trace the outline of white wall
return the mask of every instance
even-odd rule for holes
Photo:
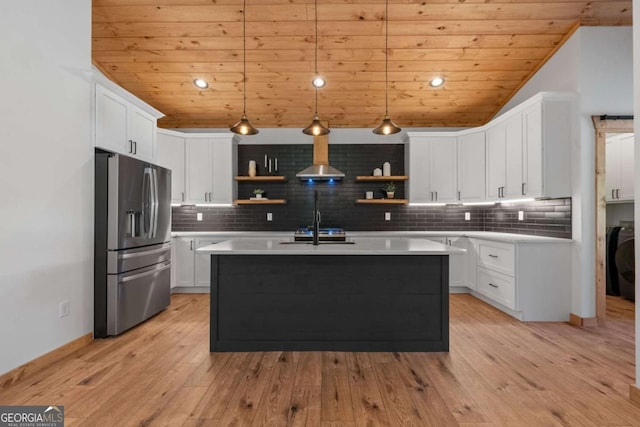
[[[0,48],[3,58],[0,62],[0,167],[0,302],[0,374],[92,331],[92,314],[93,165],[90,127],[91,114],[89,72],[91,57],[91,0],[23,0],[7,3],[0,15]],[[70,315],[62,319],[58,316],[59,303],[64,300],[70,301]]]
[[[578,116],[576,138],[572,143],[572,233],[575,241],[572,264],[572,312],[583,317],[595,317],[595,133],[591,116],[600,114],[621,115],[631,114],[633,110],[632,27],[581,27],[505,106],[499,115],[540,91],[576,91],[579,95]]]
[[[636,48],[633,56],[634,66],[633,70],[634,80],[634,112],[640,112],[640,48],[640,10],[640,0],[633,0],[633,20],[636,24],[633,27],[633,43]],[[640,388],[640,303],[635,304],[636,309],[635,318],[636,325],[635,329],[636,333],[636,386]],[[640,155],[635,157],[635,198],[640,201]],[[636,276],[635,281],[637,301],[640,301],[640,270],[636,268]],[[634,117],[635,135],[640,135],[640,120]],[[636,223],[640,225],[640,210],[638,206],[636,203],[635,218]],[[640,251],[635,251],[636,266],[640,265]],[[640,230],[636,227],[636,240],[640,239]]]

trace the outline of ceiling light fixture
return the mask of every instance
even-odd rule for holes
[[[201,89],[205,89],[209,87],[209,86],[208,82],[203,79],[199,78],[197,78],[193,80],[193,84],[197,87]]]
[[[259,133],[259,130],[253,127],[246,116],[246,0],[243,0],[243,114],[241,119],[234,125],[230,128],[231,132],[241,135],[254,135]]]
[[[442,77],[438,76],[439,77],[434,77],[429,83],[430,86],[433,87],[439,87],[443,85],[445,80]]]
[[[318,74],[317,66],[318,60],[318,13],[317,0],[315,0],[315,77],[313,83],[315,90],[315,114],[312,123],[302,131],[305,134],[315,136],[330,134],[330,131],[327,127],[323,126],[319,119],[318,112],[318,88],[323,86],[327,83]],[[320,86],[315,83],[320,80],[324,83]]]
[[[326,80],[321,76],[317,76],[313,79],[312,83],[314,87],[319,88],[323,88],[326,84]]]
[[[390,118],[388,112],[388,21],[389,23],[388,14],[388,0],[386,0],[385,17],[385,115],[381,124],[373,130],[373,134],[384,135],[391,135],[400,132],[401,130]]]

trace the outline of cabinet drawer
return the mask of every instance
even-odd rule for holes
[[[509,276],[487,270],[483,268],[479,267],[477,271],[477,291],[491,299],[507,307],[515,310],[515,287],[514,278]]]
[[[490,242],[478,242],[478,266],[497,271],[506,274],[511,275],[515,275],[515,249],[513,245]]]

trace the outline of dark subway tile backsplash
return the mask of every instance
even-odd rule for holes
[[[272,173],[288,177],[286,183],[272,183],[242,182],[238,184],[238,198],[245,199],[251,197],[254,189],[262,188],[268,198],[287,199],[287,205],[245,205],[228,208],[184,206],[173,208],[172,231],[289,231],[312,224],[313,192],[317,188],[323,227],[341,227],[349,231],[491,231],[571,238],[571,198],[536,201],[510,205],[480,206],[432,206],[370,205],[356,204],[354,200],[364,198],[365,191],[374,191],[374,198],[381,198],[383,194],[381,187],[384,182],[368,183],[355,183],[355,177],[359,175],[371,175],[374,168],[379,167],[386,161],[390,162],[392,175],[404,175],[404,144],[332,144],[329,148],[330,164],[346,174],[343,180],[332,184],[325,182],[308,183],[297,179],[294,174],[312,164],[312,145],[239,145],[238,150],[238,169],[240,174],[247,174],[249,160],[257,160],[258,175],[267,175],[264,165],[265,154],[272,158]],[[404,182],[396,182],[396,198],[404,198]],[[524,211],[524,221],[518,221],[518,211]],[[196,221],[196,212],[203,213],[203,221]],[[267,212],[273,213],[273,221],[266,222]],[[391,212],[391,221],[384,221],[385,212]],[[471,212],[471,221],[465,221],[465,212]],[[273,171],[276,156],[278,160],[278,172]]]

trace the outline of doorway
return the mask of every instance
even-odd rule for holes
[[[625,142],[627,147],[629,134],[633,134],[634,130],[633,116],[592,116],[596,134],[596,234],[596,317],[598,324],[604,324],[606,320],[607,298],[607,263],[614,260],[607,260],[607,206],[615,204],[620,206],[614,210],[609,209],[611,215],[619,215],[622,222],[628,215],[628,207],[621,208],[622,204],[628,200],[629,196],[628,191],[612,181],[607,184],[607,169],[616,174],[618,182],[622,179],[628,180],[629,172],[633,183],[634,167],[631,161],[631,171],[628,170],[628,162],[620,166],[620,162],[628,159],[628,153],[623,152],[624,150],[617,151],[618,158],[613,154],[607,160],[607,139],[611,145],[621,140]],[[630,146],[633,148],[633,141]]]

